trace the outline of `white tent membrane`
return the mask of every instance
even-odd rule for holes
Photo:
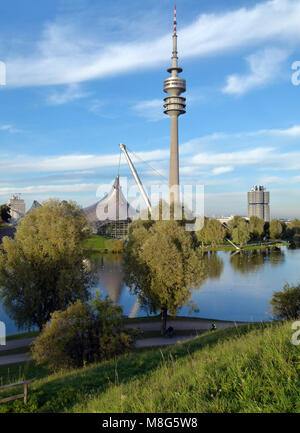
[[[103,222],[114,221],[119,221],[137,218],[138,213],[127,201],[122,191],[119,180],[119,175],[117,175],[111,190],[107,195],[100,200],[94,204],[90,206],[83,209],[89,222],[92,224]]]

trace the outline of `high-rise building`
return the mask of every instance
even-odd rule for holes
[[[20,194],[15,194],[11,196],[11,197],[8,204],[10,206],[11,212],[10,210],[11,216],[12,218],[17,219],[24,216],[25,212],[25,204],[24,200],[20,199]]]
[[[270,221],[270,204],[269,206],[270,198],[270,193],[266,191],[264,187],[260,185],[257,185],[251,188],[250,192],[248,192],[248,217],[255,216],[259,217],[265,221]]]
[[[181,93],[185,92],[186,88],[186,83],[185,79],[179,77],[178,74],[182,72],[182,69],[178,67],[177,47],[176,14],[176,7],[175,5],[174,12],[173,50],[172,53],[172,67],[167,70],[172,76],[164,80],[164,92],[168,93],[170,96],[164,98],[164,112],[171,117],[171,129],[170,152],[170,170],[169,175],[170,201],[179,202],[179,165],[178,142],[178,119],[179,115],[184,114],[186,105],[185,106],[186,99],[180,96]]]

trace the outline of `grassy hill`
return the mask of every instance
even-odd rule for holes
[[[50,374],[45,368],[37,367],[30,363],[23,367],[17,366],[1,367],[0,374],[3,383],[24,378],[39,378],[30,388],[29,403],[25,407],[21,401],[0,405],[0,411],[65,412],[300,412],[300,385],[299,372],[300,348],[291,344],[291,323],[258,324],[209,332],[185,343],[168,348],[137,351],[110,361],[66,373]]]

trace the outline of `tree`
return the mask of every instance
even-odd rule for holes
[[[297,320],[300,316],[300,284],[297,286],[291,286],[288,284],[284,284],[283,291],[279,291],[274,293],[271,301],[270,302],[273,311],[273,315],[279,319],[288,320]]]
[[[204,223],[202,229],[196,232],[196,236],[198,243],[201,243],[202,245],[202,249],[204,246],[205,241],[206,243],[206,230],[208,218],[206,217],[204,217]]]
[[[277,219],[272,219],[270,223],[269,231],[271,239],[279,239],[281,234],[282,234],[282,227],[281,222]]]
[[[243,217],[239,216],[233,216],[233,218],[229,220],[228,224],[230,228],[231,231],[239,225],[241,221],[245,221]]]
[[[224,239],[226,234],[226,230],[218,220],[211,218],[206,220],[205,219],[204,227],[196,234],[199,241],[207,243],[211,243],[214,247],[214,245],[222,243]]]
[[[141,224],[129,233],[129,239],[125,251],[124,260],[125,282],[138,297],[143,306],[147,306],[151,312],[155,312],[159,309],[162,315],[162,334],[165,333],[168,310],[173,316],[188,301],[191,295],[190,291],[204,276],[203,263],[194,248],[191,235],[175,221],[158,221],[148,229]]]
[[[261,239],[263,235],[264,231],[264,220],[256,216],[251,216],[249,222],[249,228],[251,235],[252,238],[255,239]]]
[[[123,325],[121,307],[114,304],[108,297],[101,299],[99,293],[92,301],[85,303],[79,300],[72,304],[65,310],[52,312],[51,321],[44,325],[42,332],[36,339],[33,344],[32,349],[33,358],[40,364],[47,363],[51,370],[67,369],[81,367],[87,363],[98,362],[123,353],[131,348],[134,338],[137,334],[136,330],[126,329]]]
[[[6,204],[2,204],[4,205],[0,205],[0,219],[1,219],[5,222],[9,222],[9,221],[11,217],[10,210],[10,206]]]
[[[294,237],[299,237],[300,235],[300,220],[296,218],[292,220],[288,227],[291,237],[296,236]]]
[[[16,321],[19,328],[30,328],[37,325],[41,329],[44,323],[49,320],[52,312],[59,309],[63,309],[78,299],[88,299],[90,276],[83,262],[85,255],[85,241],[89,233],[86,219],[80,208],[73,202],[61,202],[57,200],[50,200],[24,217],[18,226],[14,240],[4,236],[0,258],[0,294],[3,304],[11,318]]]
[[[242,218],[237,224],[231,231],[231,235],[233,242],[238,244],[242,246],[242,245],[247,243],[249,241],[250,237],[249,225],[247,221]]]

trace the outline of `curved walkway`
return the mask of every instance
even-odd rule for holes
[[[174,330],[187,331],[209,331],[213,322],[217,324],[217,329],[247,324],[248,322],[215,321],[203,319],[201,320],[167,320],[167,326],[172,326]],[[145,338],[136,340],[135,347],[140,348],[152,347],[167,346],[182,342],[195,337],[195,333],[194,335],[175,336],[171,338],[165,337],[157,337]],[[31,358],[29,353],[20,353],[22,354],[0,355],[0,366],[29,361]],[[8,341],[5,346],[0,346],[0,352],[26,347],[27,347],[34,341],[33,337],[24,339]],[[137,328],[143,331],[159,331],[161,327],[161,321],[153,321],[151,322],[139,322],[125,325],[129,328]]]
[[[172,326],[176,333],[176,330],[197,330],[206,331],[211,329],[212,323],[216,323],[217,328],[224,328],[242,325],[249,323],[250,322],[241,322],[210,320],[206,319],[196,320],[171,320],[173,319],[167,321],[167,327]],[[156,331],[160,330],[161,326],[161,321],[151,322],[140,322],[130,324],[126,324],[126,327],[131,328],[138,328],[142,331]]]

